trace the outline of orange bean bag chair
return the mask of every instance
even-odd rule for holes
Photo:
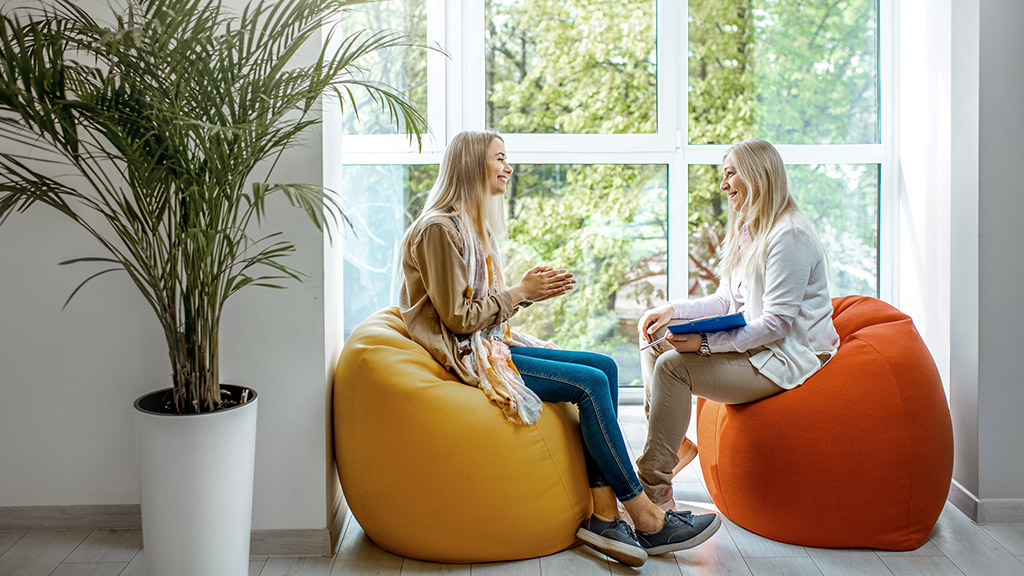
[[[815,547],[909,550],[924,544],[943,507],[952,478],[953,444],[951,420],[944,391],[934,362],[910,318],[885,302],[870,297],[850,296],[833,299],[833,322],[842,342],[835,356],[800,387],[754,403],[732,406],[702,399],[698,402],[697,429],[700,463],[711,498],[724,515],[746,529],[774,540]]]
[[[480,390],[461,383],[409,336],[397,306],[377,312],[357,327],[347,340],[338,363],[333,393],[335,448],[338,473],[349,508],[369,538],[384,549],[404,557],[444,563],[473,563],[511,560],[549,555],[575,545],[577,527],[593,510],[584,459],[577,409],[570,404],[546,403],[539,420],[531,426],[511,424]]]

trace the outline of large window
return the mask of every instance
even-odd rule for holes
[[[816,227],[828,254],[832,294],[888,295],[891,224],[887,207],[894,186],[889,134],[892,4],[877,0],[688,0],[392,0],[359,7],[372,22],[428,37],[447,53],[412,50],[380,65],[382,79],[408,88],[427,113],[432,129],[421,151],[367,119],[345,123],[343,198],[355,228],[345,235],[345,324],[347,332],[375,309],[397,302],[396,244],[430,188],[447,139],[463,129],[494,129],[502,132],[515,173],[508,193],[509,241],[506,270],[511,283],[539,261],[573,270],[580,282],[570,296],[532,306],[514,319],[516,328],[570,347],[602,351],[619,361],[622,386],[639,383],[635,324],[643,310],[668,298],[712,292],[727,203],[719,190],[720,161],[729,144],[755,135],[773,141],[783,154],[794,195]]]

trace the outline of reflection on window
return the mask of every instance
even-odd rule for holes
[[[359,42],[367,40],[369,36],[365,30],[404,34],[421,43],[426,37],[426,0],[391,0],[387,2],[373,2],[356,5],[342,16],[336,35],[340,39],[362,30]],[[426,118],[427,112],[427,51],[421,48],[405,48],[375,53],[363,61],[364,68],[373,72],[372,79],[398,89]],[[354,88],[352,93],[355,99],[355,105],[346,108],[343,120],[343,134],[396,134],[395,124],[374,100],[363,90]]]
[[[878,296],[879,165],[796,165],[786,166],[790,188],[799,206],[813,224],[826,252],[830,274],[829,290],[832,297],[853,294]],[[724,234],[728,205],[723,193],[719,189],[720,166],[691,166],[689,174],[690,195],[689,220],[689,292],[691,296],[700,296],[712,293],[717,287],[715,272],[719,259],[718,250]]]
[[[344,330],[346,338],[357,325],[377,310],[397,303],[401,282],[398,251],[402,237],[409,224],[421,210],[427,194],[437,175],[437,165],[352,165],[343,169],[343,205],[352,227],[345,230],[344,249]]]
[[[657,128],[656,0],[619,0],[612,2],[594,2],[586,0],[486,0],[486,127],[508,133],[619,134],[655,133]]]
[[[879,142],[878,49],[878,0],[820,0],[793,2],[786,0],[689,0],[689,142],[697,144],[727,144],[756,135],[778,144],[869,144]]]
[[[518,165],[507,195],[509,211],[509,263],[505,271],[510,285],[518,282],[529,268],[541,263],[573,271],[578,282],[575,289],[565,296],[542,302],[520,312],[512,321],[514,329],[555,342],[564,348],[603,352],[614,357],[620,369],[620,383],[627,385],[640,383],[636,324],[643,311],[667,299],[667,166],[661,165]]]

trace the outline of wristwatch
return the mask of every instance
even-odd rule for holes
[[[696,352],[697,355],[704,356],[710,356],[711,353],[706,332],[701,334],[701,343],[699,348]]]

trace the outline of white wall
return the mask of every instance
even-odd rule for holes
[[[978,0],[953,0],[951,34],[951,115],[954,120],[951,132],[951,157],[956,160],[951,164],[951,209],[952,213],[950,261],[956,264],[957,273],[950,277],[951,304],[950,311],[950,394],[955,443],[954,480],[976,496],[978,492],[978,408],[979,268],[978,170],[979,166],[979,63],[980,37]]]
[[[57,262],[70,258],[103,254],[98,246],[56,212],[40,207],[28,214],[12,216],[0,229],[0,488],[0,507],[139,503],[131,402],[144,393],[170,385],[170,368],[161,331],[155,317],[124,275],[110,274],[93,281],[62,313],[60,307],[77,284],[88,275],[90,267],[58,267]],[[338,280],[325,278],[323,237],[300,212],[281,202],[270,207],[266,230],[281,230],[299,248],[288,263],[308,275],[306,281],[284,290],[247,289],[228,302],[220,340],[222,380],[250,385],[260,393],[253,517],[253,529],[321,529],[327,526],[331,494],[336,494],[329,460],[327,406],[330,379],[340,343],[339,319],[325,323],[326,292],[337,290]],[[322,146],[319,130],[307,134],[307,144],[290,152],[273,177],[277,181],[322,183]],[[104,15],[106,0],[79,2]],[[227,0],[225,4],[240,11],[247,0]]]
[[[1019,192],[1020,138],[1024,131],[1024,67],[1019,59],[1024,52],[1024,36],[1019,32],[1024,19],[1024,4],[1017,0],[952,0],[952,84],[951,255],[951,313],[950,382],[956,453],[954,479],[977,508],[980,521],[1010,520],[1019,521],[1024,517],[1024,452],[1019,445],[1024,435],[1024,422],[1019,413],[1024,403],[1024,384],[1018,358],[1024,346],[1024,311],[1017,301],[1024,279],[1022,264],[1024,195]],[[971,502],[957,504],[969,508]]]
[[[979,182],[979,319],[980,323],[979,356],[979,495],[984,498],[1024,498],[1024,449],[1020,446],[1024,433],[1024,419],[1020,416],[1024,403],[1024,377],[1019,360],[1024,344],[1024,307],[1020,303],[1020,294],[1024,284],[1024,222],[1024,196],[1020,188],[1021,142],[1024,137],[1024,34],[1024,3],[1020,0],[983,0],[980,11]]]

